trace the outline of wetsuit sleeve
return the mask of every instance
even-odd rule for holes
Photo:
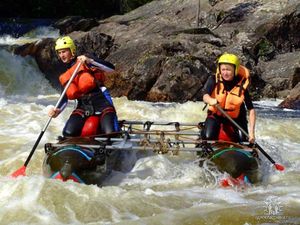
[[[247,110],[250,110],[254,108],[252,100],[248,90],[246,90],[244,94],[245,98],[244,100]]]
[[[115,70],[115,66],[111,63],[107,61],[100,59],[94,59],[95,62],[96,60],[96,62],[101,64],[109,68],[110,69]]]
[[[207,94],[211,95],[213,92],[215,85],[215,78],[214,76],[210,76],[207,80],[202,90],[203,91],[203,95]]]
[[[105,67],[106,67],[111,70],[115,70],[115,66],[111,63],[109,62],[98,58],[93,55],[86,54],[88,55],[86,56],[92,59],[99,64],[103,65],[105,69]],[[89,68],[90,67],[94,66],[92,64],[88,64]]]

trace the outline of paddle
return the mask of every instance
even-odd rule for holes
[[[265,152],[263,148],[257,143],[256,142],[254,143],[264,156],[274,165],[277,170],[282,171],[285,169],[283,165],[276,163],[267,152]],[[231,122],[247,137],[249,138],[249,137],[248,133],[233,120],[218,104],[216,106],[219,111]]]
[[[45,132],[51,121],[52,117],[49,117],[48,121],[47,122],[42,130],[39,135],[32,149],[23,166],[17,170],[11,175],[12,177],[25,176],[26,174],[26,168],[31,159],[31,158],[35,151],[39,143]],[[75,77],[80,66],[81,66],[82,62],[80,61],[74,71],[71,77],[65,87],[57,103],[56,104],[55,109],[57,109],[63,98],[68,88]]]

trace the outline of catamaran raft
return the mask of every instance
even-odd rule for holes
[[[176,155],[183,151],[188,152],[194,152],[197,157],[212,161],[220,171],[228,173],[232,179],[220,181],[222,186],[226,186],[236,184],[241,181],[248,183],[255,183],[259,182],[261,178],[260,167],[260,160],[258,157],[258,149],[248,146],[248,143],[236,143],[225,141],[205,141],[200,139],[199,133],[204,123],[194,124],[171,122],[165,122],[120,121],[122,131],[109,135],[96,135],[91,137],[69,138],[62,140],[57,143],[46,143],[45,148],[46,154],[43,165],[43,172],[46,177],[64,180],[72,180],[80,183],[101,185],[104,179],[110,174],[112,170],[118,170],[118,166],[122,160],[122,152],[127,151],[151,151],[160,154],[171,154]]]

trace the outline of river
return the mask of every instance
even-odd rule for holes
[[[285,166],[285,172],[276,171],[264,156],[260,155],[262,160],[263,180],[260,184],[244,188],[220,188],[215,181],[221,174],[206,167],[201,168],[197,165],[195,153],[184,153],[177,156],[156,154],[136,160],[133,170],[126,172],[114,172],[105,182],[103,187],[46,179],[42,174],[42,165],[45,154],[43,147],[45,143],[56,141],[74,104],[69,104],[66,110],[57,118],[52,120],[27,168],[25,177],[11,178],[10,174],[22,166],[47,120],[47,112],[50,105],[54,105],[60,96],[45,79],[32,58],[12,55],[3,48],[0,52],[0,224],[22,225],[37,224],[53,225],[66,224],[78,225],[115,224],[170,224],[174,225],[201,224],[300,224],[300,134],[299,111],[277,109],[279,100],[269,100],[256,102],[258,116],[256,131],[257,141],[274,160]],[[205,119],[202,102],[170,103],[154,103],[139,101],[130,101],[124,97],[113,99],[120,119],[130,120],[171,121],[197,123]],[[1,45],[18,44],[44,37],[57,37],[58,32],[48,27],[42,27],[26,36],[15,38],[5,34],[0,39]]]

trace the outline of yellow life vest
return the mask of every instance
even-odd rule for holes
[[[250,80],[250,75],[249,71],[246,67],[242,66],[239,66],[238,75],[237,75],[240,79],[240,81],[233,87],[231,91],[226,91],[224,86],[223,81],[221,74],[217,71],[216,78],[216,85],[212,93],[211,97],[216,98],[221,108],[228,113],[228,115],[232,118],[237,118],[240,112],[240,109],[241,105],[244,101],[244,93],[248,86],[249,86]],[[220,116],[224,116],[223,115],[220,111],[219,112],[215,106],[209,106],[209,110],[214,114],[216,114]]]

